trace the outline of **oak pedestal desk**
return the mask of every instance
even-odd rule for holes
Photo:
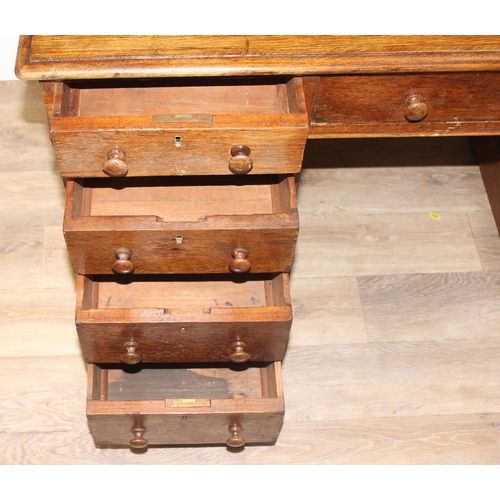
[[[500,150],[496,136],[500,135],[500,36],[22,36],[15,70],[20,78],[40,81],[58,166],[66,188],[64,231],[71,263],[77,276],[76,326],[88,370],[87,417],[97,446],[133,446],[160,445],[274,443],[278,437],[284,413],[281,365],[292,321],[289,277],[299,230],[296,185],[307,138],[397,137],[466,135],[475,137],[476,152],[496,223],[500,228]]]

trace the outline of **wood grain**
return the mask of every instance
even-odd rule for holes
[[[434,71],[454,71],[496,70],[500,68],[498,56],[500,38],[495,36],[267,36],[138,36],[73,36],[21,36],[15,74],[20,78],[37,80],[58,79],[179,76],[204,76],[277,74],[309,74],[385,72],[390,71],[403,72],[419,70]]]
[[[97,445],[108,445],[129,446],[129,442],[132,437],[131,428],[135,426],[144,427],[148,435],[147,440],[152,444],[225,444],[230,435],[228,428],[235,424],[243,428],[242,435],[247,442],[262,444],[275,442],[282,424],[284,411],[281,369],[281,362],[277,361],[257,370],[261,378],[262,390],[261,397],[256,397],[251,390],[249,397],[217,398],[210,399],[210,404],[190,408],[166,405],[165,400],[127,400],[106,398],[100,391],[89,391],[87,403],[87,414],[92,435]],[[89,389],[94,385],[95,377],[99,376],[101,370],[95,365],[89,365]],[[203,376],[202,371],[190,374],[196,377]],[[264,390],[266,383],[269,387]]]
[[[319,214],[315,217],[301,217],[302,224],[296,250],[297,259],[294,265],[295,276],[304,277],[314,277],[382,274],[475,271],[481,270],[481,265],[466,212],[443,212],[439,214],[440,220],[433,219],[428,213],[417,212],[413,213],[362,215],[340,215],[330,218],[325,214]]]
[[[251,266],[250,273],[287,272],[292,264],[298,232],[298,223],[295,181],[294,176],[266,176],[262,182],[253,177],[251,183],[264,183],[251,196],[254,202],[246,205],[242,202],[241,215],[233,213],[233,206],[240,203],[238,197],[248,190],[237,185],[232,179],[200,188],[195,188],[194,192],[200,194],[199,199],[189,197],[189,188],[172,194],[173,199],[187,197],[195,206],[186,213],[187,221],[178,216],[175,221],[169,216],[165,221],[152,212],[159,207],[144,204],[150,215],[124,215],[120,210],[128,207],[128,201],[139,204],[144,201],[147,191],[139,190],[138,199],[127,195],[127,185],[139,181],[126,179],[111,201],[118,199],[119,203],[110,203],[112,211],[116,209],[117,215],[107,215],[107,210],[94,210],[105,215],[93,215],[85,203],[79,201],[89,199],[93,183],[99,187],[102,181],[68,180],[64,231],[70,257],[74,271],[79,274],[112,274],[116,249],[125,248],[131,250],[134,274],[178,273],[182,274],[203,273],[229,273],[229,265],[233,262],[232,251],[237,248],[246,248]],[[168,185],[160,190],[159,197],[165,201],[158,214],[174,211],[181,214],[183,203],[170,204]],[[223,215],[212,214],[218,195],[221,199]],[[193,179],[182,180],[188,188]],[[258,203],[266,194],[268,198],[265,203]],[[97,205],[102,197],[96,196]],[[180,235],[182,243],[177,242]],[[81,197],[82,190],[86,193]]]
[[[2,347],[2,358],[29,357],[60,355],[69,355],[80,356],[81,352],[74,325],[75,290],[72,281],[68,279],[67,286],[50,289],[36,286],[33,274],[31,274],[31,288],[17,286],[15,273],[7,277],[9,288],[3,289],[0,295],[0,336]],[[36,263],[31,262],[34,267]]]
[[[497,314],[500,310],[500,272],[492,272],[433,274],[397,275],[389,276],[366,276],[358,278],[359,288],[368,337],[371,342],[394,342],[431,340],[494,339],[498,336]]]
[[[243,145],[250,149],[253,168],[250,174],[291,173],[300,171],[304,147],[307,136],[307,119],[301,78],[276,80],[267,78],[246,87],[238,80],[224,80],[224,84],[209,79],[193,82],[196,86],[193,91],[182,81],[162,80],[152,84],[137,82],[137,88],[121,82],[107,82],[104,89],[93,85],[74,88],[62,83],[43,83],[42,88],[49,118],[50,135],[61,174],[67,177],[105,177],[109,173],[103,167],[111,151],[119,149],[130,176],[172,175],[234,175],[229,168],[230,152],[233,147]],[[266,95],[275,97],[271,106]],[[177,105],[169,104],[174,99]]]
[[[332,259],[338,255],[326,236],[311,242],[317,255],[330,256],[323,272],[319,263],[298,252],[292,277],[292,299],[297,314],[283,365],[286,411],[284,424],[275,446],[246,446],[242,453],[228,452],[225,446],[151,448],[144,454],[125,449],[95,448],[85,416],[86,367],[78,345],[74,321],[74,278],[66,270],[51,278],[58,259],[62,259],[60,234],[63,214],[63,188],[52,160],[45,129],[28,117],[40,91],[35,83],[11,82],[0,86],[0,101],[15,133],[0,135],[0,148],[7,161],[1,164],[4,197],[0,197],[1,240],[0,315],[0,433],[2,444],[1,464],[500,464],[498,388],[499,344],[494,332],[498,320],[496,284],[500,249],[478,170],[471,162],[467,143],[458,138],[419,141],[409,148],[406,139],[387,149],[388,140],[346,141],[334,151],[325,144],[319,157],[318,178],[307,169],[308,182],[299,186],[301,233],[329,232],[344,217],[357,216],[367,224],[381,224],[379,217],[404,216],[394,227],[393,235],[408,234],[415,213],[427,221],[429,211],[437,207],[461,227],[458,246],[464,244],[460,270],[422,274],[421,268],[400,278],[405,283],[417,283],[412,289],[425,291],[412,297],[390,292],[396,303],[388,308],[397,314],[385,320],[377,293],[390,293],[384,283],[400,277],[369,265],[373,257],[366,255],[365,275],[347,274],[355,265],[341,267]],[[398,318],[397,304],[414,317],[428,307],[431,320],[417,329],[414,321],[405,326]],[[325,218],[312,219],[309,205],[321,200],[330,205]],[[417,242],[425,248],[443,240],[437,233],[422,231]],[[383,176],[401,185],[404,193],[388,198]],[[380,260],[402,259],[390,245],[376,257]],[[468,330],[460,324],[470,325],[474,311],[479,311],[483,322]],[[374,167],[356,172],[341,170],[337,160],[348,166]],[[432,174],[446,175],[450,182],[433,182]],[[462,305],[464,311],[451,307],[453,300]],[[433,297],[441,307],[430,308]],[[380,159],[386,152],[388,165]]]
[[[437,212],[462,211],[472,212],[489,210],[489,205],[480,174],[476,166],[420,166],[416,161],[412,169],[400,166],[375,168],[371,166],[348,168],[342,166],[337,168],[305,169],[300,176],[300,219],[363,214],[393,214],[414,213],[417,206],[420,212]],[[329,155],[335,155],[336,149],[324,150]],[[377,150],[370,154],[385,154]]]
[[[498,137],[481,137],[475,139],[474,144],[481,172],[485,185],[492,212],[498,228],[500,228],[500,177],[498,173],[499,169],[500,144]]]
[[[41,288],[62,288],[66,287],[68,283],[75,282],[75,276],[72,269],[67,250],[61,226],[47,226],[44,228],[43,245],[43,253],[41,275]]]
[[[498,430],[500,418],[500,413],[486,414],[443,416],[389,417],[361,419],[309,421],[305,422],[286,422],[280,434],[279,442],[271,449],[249,448],[244,458],[246,464],[262,464],[285,463],[298,465],[317,464],[384,464],[388,465],[405,464],[437,465],[470,464],[482,465],[499,462],[500,435]],[[306,442],[300,438],[305,433],[311,438]],[[287,457],[283,460],[285,452]]]
[[[60,172],[64,177],[107,177],[101,170],[109,152],[117,146],[126,153],[131,175],[139,176],[156,175],[233,175],[228,168],[231,148],[242,143],[251,148],[254,166],[251,174],[290,173],[299,172],[307,133],[304,120],[290,118],[286,126],[279,117],[263,115],[250,115],[245,117],[245,122],[237,117],[226,120],[218,119],[212,127],[204,127],[193,124],[170,126],[153,123],[152,118],[117,118],[113,119],[91,118],[54,118],[52,122],[51,135]],[[183,146],[176,147],[175,137],[181,137]],[[249,125],[261,122],[261,126],[256,128]]]
[[[492,135],[497,134],[500,128],[498,103],[500,75],[496,73],[477,73],[473,75],[466,73],[448,73],[450,74],[386,75],[355,75],[322,77],[319,82],[311,120],[310,136],[339,137],[346,135],[367,137],[387,134],[408,136],[415,135],[467,135],[485,133]],[[416,94],[428,110],[423,119],[411,121],[405,117],[407,112],[406,99]]]
[[[78,413],[85,414],[86,381],[86,373],[85,364],[80,356],[55,355],[53,356],[39,356],[3,358],[0,374],[0,382],[2,389],[2,398],[0,402],[0,425],[4,433],[33,432],[63,433],[78,429],[82,430],[86,427],[84,418],[79,418]]]
[[[498,236],[498,231],[493,214],[490,210],[469,212],[468,214],[476,245],[481,262],[483,271],[490,271],[500,270],[500,240]]]
[[[494,413],[500,412],[500,402],[496,396],[500,354],[497,348],[497,339],[475,339],[441,341],[436,334],[437,340],[390,341],[349,344],[306,346],[287,349],[284,366],[294,366],[284,375],[284,389],[288,419],[292,421],[308,421],[397,416],[444,415]],[[314,370],[306,369],[308,365],[315,366]],[[472,349],[475,356],[470,355]]]
[[[204,276],[188,276],[183,280],[179,276],[142,280],[129,280],[118,283],[78,276],[76,322],[83,355],[89,363],[120,363],[120,358],[125,352],[124,344],[133,340],[142,363],[228,362],[233,352],[233,343],[239,341],[245,342],[245,349],[250,361],[271,361],[282,359],[290,331],[292,316],[289,298],[288,275],[279,275],[273,281],[258,279],[249,279],[232,282],[225,279],[208,279]],[[271,288],[270,294],[266,294],[266,288]]]
[[[2,162],[0,164],[0,172],[25,171],[32,171],[42,168],[57,170],[54,153],[49,144],[49,136],[46,113],[40,93],[39,87],[36,82],[0,81],[0,134]]]
[[[309,277],[297,277],[293,271],[292,285],[293,295],[293,324],[288,347],[295,347],[305,345],[313,345],[347,343],[367,343],[367,338],[360,297],[356,278],[350,276],[313,278]]]

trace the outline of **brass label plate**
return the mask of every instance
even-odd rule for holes
[[[163,114],[153,115],[153,120],[155,123],[176,122],[197,122],[208,123],[213,121],[211,114],[201,114],[181,113],[176,114]]]
[[[203,407],[211,407],[211,399],[166,399],[165,402],[166,407],[171,408],[182,408]]]

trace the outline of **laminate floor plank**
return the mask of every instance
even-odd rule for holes
[[[46,432],[55,433],[86,429],[85,407],[86,399],[86,366],[81,356],[36,356],[12,358],[3,357],[0,366],[0,428],[3,433],[36,432]]]
[[[313,168],[305,169],[301,172],[299,185],[300,201],[299,213],[302,218],[325,218],[337,215],[412,213],[416,211],[428,212],[470,211],[489,210],[489,204],[478,166],[419,166],[410,168],[406,167],[352,168]]]
[[[374,276],[358,277],[360,294],[369,342],[385,342],[475,340],[489,339],[493,341],[498,341],[498,321],[500,313],[500,272],[487,272],[442,274]]]
[[[103,465],[245,465],[264,465],[409,464],[419,465],[436,464],[500,464],[500,414],[481,414],[477,415],[457,415],[444,419],[440,416],[420,417],[396,417],[306,422],[285,422],[278,441],[274,446],[248,446],[241,452],[229,451],[224,447],[184,447],[150,448],[145,452],[133,452],[127,449],[109,448],[96,449],[83,428],[70,431],[44,432],[0,433],[2,452],[0,464]]]
[[[41,288],[76,288],[76,277],[73,271],[67,250],[61,226],[49,226],[44,228],[43,247],[43,256],[41,268]]]
[[[297,278],[292,272],[291,285],[293,292],[292,300],[293,312],[293,324],[288,346],[313,345],[326,344],[367,342],[366,330],[357,282],[355,277],[303,278]]]
[[[4,433],[0,430],[0,441],[2,445],[2,454],[0,458],[0,465],[11,464],[44,465],[194,465],[244,465],[246,460],[244,454],[253,447],[247,447],[241,452],[228,451],[226,446],[196,447],[166,447],[160,448],[150,447],[145,451],[134,451],[122,448],[96,448],[87,429],[80,427],[74,429],[50,432],[12,432]]]
[[[52,173],[41,170],[34,170],[26,172],[0,172],[0,182],[3,186],[0,201],[0,212],[2,233],[12,230],[16,231],[20,228],[30,228],[43,227],[49,225],[61,225],[64,212],[64,188],[61,179]]]
[[[483,211],[477,211],[469,212],[468,215],[477,249],[481,262],[481,266],[484,271],[493,271],[500,270],[500,240],[497,228],[491,210],[485,210]]]
[[[50,145],[47,120],[38,82],[12,81],[0,81],[0,156],[2,160],[0,164],[0,172],[10,171],[21,172],[43,169],[56,175],[57,169],[54,153]]]
[[[13,287],[32,288],[41,284],[42,271],[44,256],[44,231],[47,226],[57,226],[61,228],[64,208],[64,192],[61,180],[49,172],[36,170],[25,172],[0,172],[0,181],[4,186],[0,200],[0,265],[2,269],[2,274],[0,278],[0,289],[7,289]]]
[[[351,465],[359,464],[370,465],[439,465],[500,464],[500,413],[483,414],[442,416],[438,415],[410,417],[388,417],[361,419],[286,422],[280,434],[280,439],[273,449],[254,448],[246,450],[245,464],[257,464],[326,465],[336,464]]]
[[[500,377],[500,356],[499,341],[481,340],[456,340],[447,342],[433,341],[411,342],[370,342],[366,344],[344,344],[309,346],[288,349],[284,361],[284,390],[288,420],[295,421],[385,417],[397,415],[405,416],[466,414],[500,412],[500,399],[498,395],[498,381]]]
[[[95,448],[85,417],[86,371],[74,324],[75,286],[61,230],[65,194],[48,137],[45,114],[37,82],[0,82],[0,181],[3,187],[0,202],[0,419],[1,464],[496,464],[500,462],[500,401],[498,394],[500,343],[495,333],[500,323],[500,242],[468,138],[423,138],[309,141],[298,193],[301,228],[291,280],[294,322],[283,366],[286,413],[282,431],[275,446],[248,446],[243,450],[229,451],[224,447],[153,447],[140,454],[126,449]],[[429,217],[430,211],[439,214],[440,221]]]
[[[76,296],[74,285],[67,288],[48,289],[36,288],[27,289],[21,288],[15,288],[5,293],[0,293],[0,340],[2,348],[1,353],[1,358],[24,357],[33,357],[59,355],[69,355],[82,356],[74,323]]]
[[[43,227],[26,229],[21,227],[16,230],[12,229],[0,233],[0,266],[2,270],[0,274],[0,290],[6,291],[12,289],[27,288],[31,288],[40,286],[43,251]]]
[[[435,220],[426,213],[413,213],[370,215],[349,215],[329,217],[301,217],[301,226],[296,251],[296,259],[294,263],[294,275],[300,277],[353,276],[379,274],[464,272],[481,270],[481,264],[466,211],[440,213],[440,220]]]

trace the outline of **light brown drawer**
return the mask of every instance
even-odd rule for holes
[[[345,75],[320,77],[317,82],[312,116],[310,137],[320,137],[406,135],[468,135],[486,133],[498,133],[500,129],[500,73],[490,73],[410,74],[400,75]]]
[[[221,176],[217,178],[192,178],[176,177],[153,179],[92,179],[68,180],[64,232],[73,269],[78,274],[126,274],[179,273],[183,274],[243,272],[263,273],[270,272],[287,272],[292,264],[298,232],[298,221],[295,180],[293,176],[269,176],[235,177]]]
[[[271,444],[276,441],[283,421],[284,403],[280,361],[266,365],[256,366],[236,370],[225,366],[193,367],[174,367],[167,365],[153,365],[146,368],[125,370],[107,365],[88,365],[88,386],[87,417],[96,446],[131,446],[139,449],[150,445],[172,445],[227,444],[231,446],[241,446],[245,444]]]
[[[273,78],[219,79],[195,79],[124,80],[51,83],[43,83],[42,88],[49,113],[51,138],[61,174],[66,177],[146,176],[171,175],[218,175],[233,174],[229,167],[240,173],[265,174],[270,173],[294,173],[300,171],[308,124],[301,78],[277,77]]]
[[[84,357],[88,363],[142,363],[231,362],[240,363],[282,360],[292,321],[289,274],[252,276],[245,280],[236,281],[216,276],[189,276],[185,278],[162,276],[115,281],[110,277],[77,277],[76,325]]]

